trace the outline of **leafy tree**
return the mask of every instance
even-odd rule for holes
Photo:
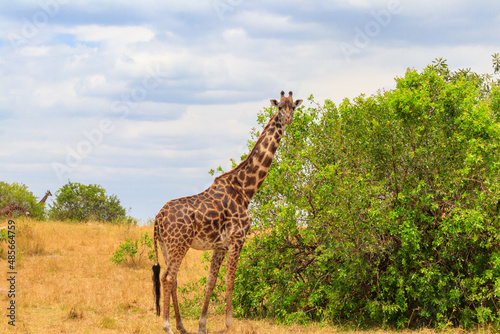
[[[55,195],[55,199],[50,206],[49,216],[53,219],[79,221],[90,221],[88,220],[115,222],[126,219],[126,210],[122,207],[118,198],[114,195],[106,196],[106,191],[101,186],[94,184],[86,185],[76,182],[69,182],[58,190]]]
[[[31,191],[29,191],[27,186],[21,183],[14,182],[10,184],[6,182],[0,181],[0,208],[4,208],[6,206],[10,204],[14,204],[22,206],[30,212],[30,216],[35,219],[44,219],[45,213],[44,209],[44,205],[39,203],[36,197]]]
[[[500,287],[500,86],[488,76],[479,75],[468,70],[451,71],[441,58],[420,72],[409,68],[404,77],[396,78],[396,88],[367,97],[363,95],[336,105],[328,100],[311,108],[296,110],[293,122],[286,131],[266,181],[255,196],[250,209],[254,220],[253,236],[247,240],[241,256],[235,284],[235,305],[237,314],[252,317],[272,317],[289,323],[316,320],[365,325],[390,324],[398,327],[432,325],[438,326],[459,325],[466,327],[500,321]],[[262,125],[275,110],[265,109],[258,117]]]

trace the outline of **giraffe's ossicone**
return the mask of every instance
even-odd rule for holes
[[[161,278],[164,295],[164,330],[172,334],[169,319],[170,296],[172,296],[177,328],[181,333],[187,333],[180,318],[177,297],[177,274],[181,263],[189,248],[201,250],[214,250],[205,293],[205,298],[199,323],[199,333],[206,333],[206,318],[209,302],[221,263],[228,252],[226,284],[226,327],[232,324],[232,296],[235,275],[238,259],[251,223],[251,219],[247,211],[250,201],[266,177],[286,126],[292,122],[294,109],[302,104],[302,100],[293,101],[291,91],[287,98],[282,90],[280,102],[271,99],[271,104],[278,108],[278,112],[273,116],[263,130],[255,145],[245,160],[232,170],[217,177],[209,188],[200,194],[168,201],[156,216],[154,227],[154,245],[156,260],[153,270],[153,279],[157,314],[160,315],[160,271],[157,244],[159,244],[166,263],[166,268]]]

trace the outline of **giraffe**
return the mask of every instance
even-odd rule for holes
[[[207,281],[203,306],[199,322],[199,334],[206,334],[206,318],[210,299],[221,264],[228,252],[226,283],[226,328],[232,325],[232,295],[238,259],[248,231],[251,225],[251,218],[247,210],[251,199],[263,182],[270,168],[274,156],[286,126],[292,122],[294,109],[302,104],[302,100],[293,101],[291,91],[287,98],[282,90],[280,102],[271,99],[271,105],[278,107],[278,111],[270,120],[263,130],[255,145],[244,161],[232,170],[216,177],[211,186],[203,192],[193,196],[172,200],[166,203],[156,216],[154,227],[154,247],[156,262],[153,266],[153,288],[157,315],[160,316],[160,291],[163,284],[164,302],[164,322],[163,329],[169,334],[173,333],[169,324],[170,296],[172,298],[176,321],[176,328],[183,334],[187,333],[182,323],[179,311],[177,296],[177,274],[181,263],[189,248],[200,250],[213,250],[212,260]],[[159,244],[166,263],[166,269],[160,279],[160,266],[158,260],[158,245]]]
[[[0,216],[6,215],[7,217],[11,217],[14,211],[23,211],[25,215],[29,217],[30,216],[30,212],[22,206],[18,205],[10,204],[12,205],[8,205],[2,209],[0,209]]]
[[[46,201],[49,196],[52,196],[51,192],[49,191],[51,190],[47,190],[46,194],[44,196],[39,202],[40,203],[45,203]]]

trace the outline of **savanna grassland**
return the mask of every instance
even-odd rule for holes
[[[10,299],[5,291],[9,289],[7,277],[0,282],[2,315],[0,332],[37,333],[162,333],[162,321],[154,314],[150,264],[145,257],[138,267],[116,265],[110,259],[120,244],[127,238],[134,239],[146,232],[152,233],[152,226],[140,227],[94,223],[79,224],[55,221],[41,222],[24,219],[17,219],[16,251],[21,254],[16,261],[16,327],[9,326],[6,309]],[[235,319],[234,327],[227,333],[394,333],[387,329],[360,330],[335,327],[325,324],[304,326],[277,324],[270,320],[257,320]],[[206,275],[206,265],[201,263],[202,252],[190,250],[182,265],[178,279],[180,287],[198,282],[201,276]],[[186,300],[203,294],[203,289],[191,290],[180,294],[185,327],[192,333],[196,333],[199,313],[187,308]],[[210,310],[207,327],[209,333],[226,333],[221,305],[213,303]],[[1,263],[2,271],[7,273],[6,245],[2,244]],[[444,328],[440,333],[463,333],[459,328]],[[436,333],[428,328],[414,331],[398,331],[412,333]],[[487,328],[478,328],[476,332],[489,333]],[[3,220],[0,226],[7,226],[7,221]]]

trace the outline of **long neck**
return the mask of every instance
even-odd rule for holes
[[[45,203],[49,195],[48,191],[42,199],[41,199],[39,203]]]
[[[285,126],[276,113],[263,130],[255,145],[245,160],[232,170],[218,177],[220,178],[226,176],[231,184],[242,191],[249,202],[263,182],[267,175],[278,146],[284,132]]]

